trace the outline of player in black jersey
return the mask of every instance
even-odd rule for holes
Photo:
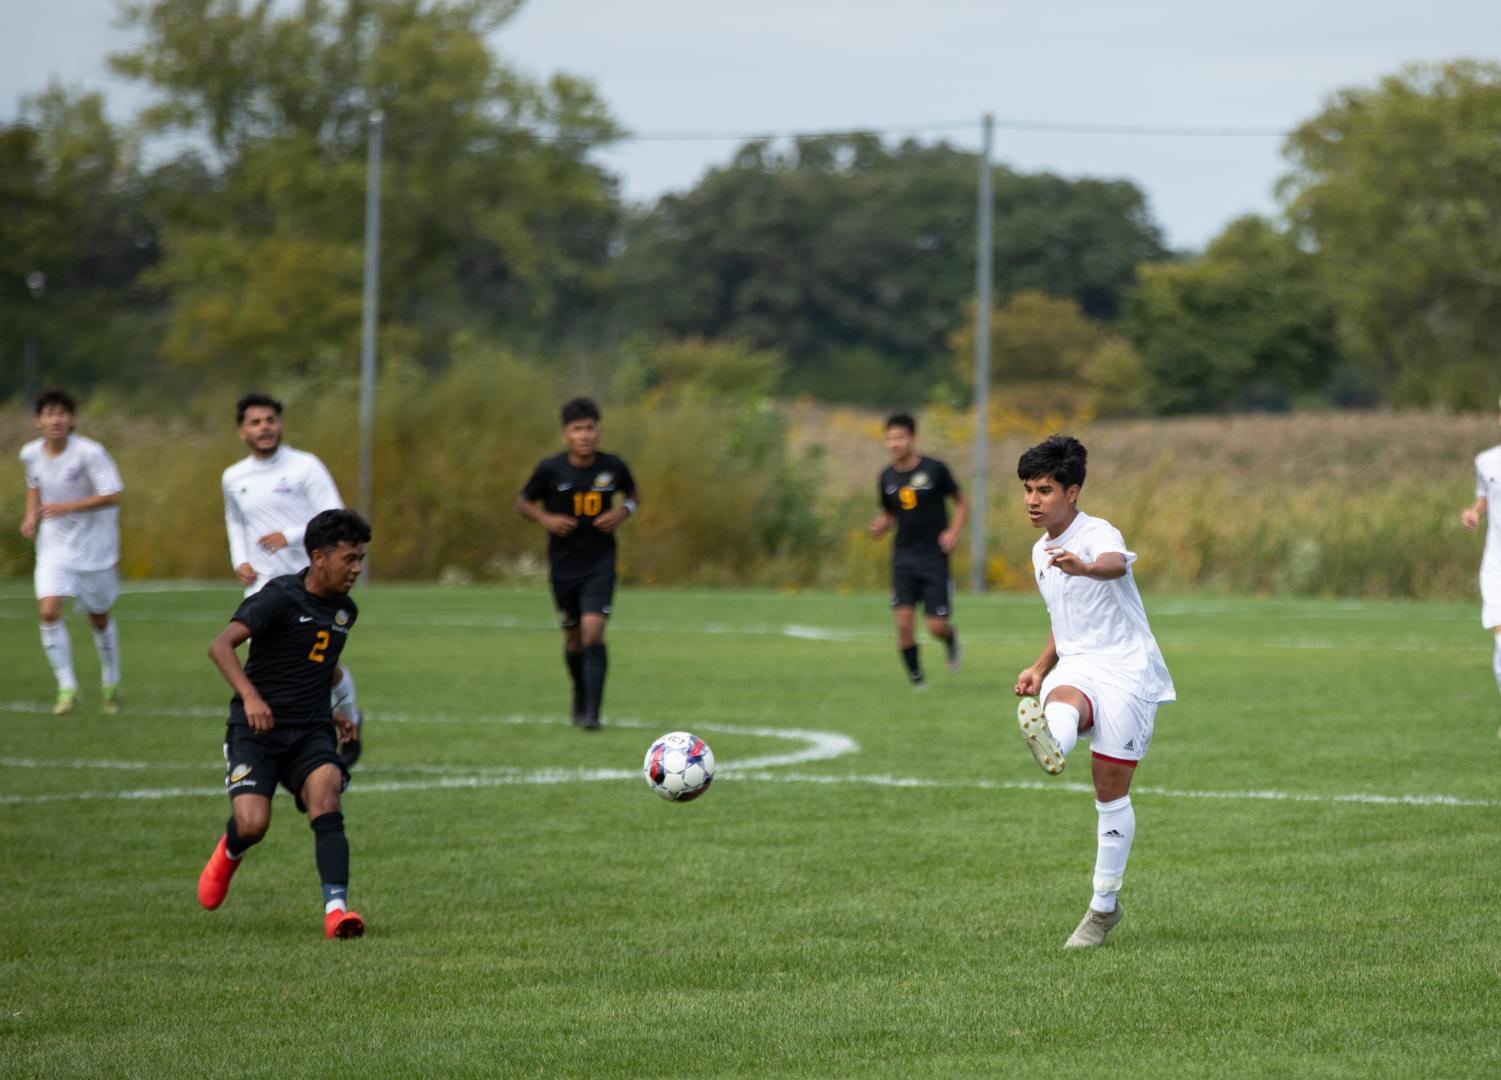
[[[957,632],[951,621],[953,592],[948,560],[967,517],[967,501],[944,462],[918,454],[914,447],[916,422],[909,414],[899,413],[887,418],[884,440],[893,461],[879,477],[878,496],[881,511],[869,526],[870,535],[877,539],[896,523],[892,568],[892,604],[899,646],[910,681],[916,687],[925,686],[915,636],[915,604],[923,601],[929,633],[945,643],[949,669],[958,672],[962,659]],[[946,498],[954,499],[954,521],[948,521]]]
[[[517,513],[549,531],[550,580],[565,641],[565,659],[573,687],[572,722],[587,729],[598,729],[607,668],[604,636],[615,587],[616,531],[637,509],[637,490],[627,464],[617,456],[599,451],[599,409],[589,398],[576,398],[563,405],[561,417],[565,452],[540,461],[516,502]]]
[[[317,514],[307,525],[304,542],[312,565],[299,573],[276,577],[244,601],[209,648],[209,655],[235,693],[231,700],[224,752],[232,815],[198,882],[198,900],[211,911],[223,903],[232,877],[247,849],[264,837],[271,817],[271,800],[278,782],[295,794],[298,809],[306,813],[315,837],[315,854],[325,903],[325,935],[330,938],[356,938],[364,933],[363,918],[347,908],[349,852],[339,801],[350,775],[338,751],[335,723],[352,728],[348,719],[331,716],[330,691],[340,655],[359,612],[348,594],[359,576],[371,533],[369,525],[354,511],[333,508]],[[248,639],[251,643],[247,662],[242,669],[235,650]]]

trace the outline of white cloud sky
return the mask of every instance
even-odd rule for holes
[[[619,120],[633,132],[747,132],[881,128],[958,120],[971,125],[946,136],[962,146],[978,146],[978,117],[987,110],[1006,121],[1158,127],[1201,126],[1289,129],[1317,112],[1327,95],[1342,86],[1369,85],[1408,62],[1491,56],[1501,44],[1501,5],[1492,0],[1434,0],[1420,7],[1395,0],[1263,0],[1257,4],[1167,0],[1137,4],[1084,0],[1068,5],[949,0],[532,0],[494,38],[501,57],[537,76],[560,70],[592,79]],[[1056,134],[1002,129],[996,159],[1018,169],[1130,178],[1144,189],[1172,244],[1198,247],[1239,213],[1273,211],[1272,186],[1283,171],[1279,138]],[[113,0],[50,0],[39,4],[7,3],[0,13],[0,115],[12,114],[20,95],[42,89],[50,78],[107,91],[115,117],[129,116],[146,98],[110,77],[103,58],[131,40],[113,26]],[[640,201],[690,186],[711,165],[725,161],[737,143],[731,141],[627,142],[602,157],[622,178],[626,196]]]

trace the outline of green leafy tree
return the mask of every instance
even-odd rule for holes
[[[534,83],[498,61],[486,41],[520,6],[512,0],[350,0],[345,4],[310,0],[293,9],[265,0],[143,0],[126,6],[126,25],[143,35],[139,46],[114,58],[115,69],[158,90],[160,99],[141,119],[153,135],[190,134],[195,148],[171,164],[177,175],[205,172],[214,178],[211,197],[177,202],[165,237],[166,258],[153,280],[174,298],[166,352],[177,363],[205,368],[232,362],[247,372],[314,371],[351,362],[358,342],[368,121],[380,109],[385,131],[381,308],[387,347],[428,361],[446,360],[457,332],[474,330],[521,339],[556,337],[596,304],[607,279],[608,247],[616,216],[615,183],[587,159],[592,150],[617,132],[589,85],[565,75]]]
[[[1317,252],[1337,314],[1341,345],[1374,385],[1399,403],[1480,406],[1492,402],[1501,361],[1501,120],[1501,64],[1464,60],[1440,65],[1413,65],[1369,88],[1344,89],[1288,139],[1284,152],[1294,169],[1280,188],[1300,242]]]
[[[1259,217],[1244,217],[1230,224],[1197,259],[1144,267],[1125,324],[1140,358],[1140,407],[1157,414],[1283,408],[1333,393],[1341,372],[1341,357],[1336,343],[1333,306],[1315,257],[1299,248],[1293,236]]]

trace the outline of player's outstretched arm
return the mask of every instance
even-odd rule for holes
[[[1481,518],[1487,516],[1488,506],[1488,500],[1481,496],[1472,505],[1461,512],[1461,521],[1465,528],[1472,531],[1477,529]]]
[[[1113,580],[1122,577],[1126,574],[1128,566],[1125,555],[1119,552],[1105,552],[1092,562],[1087,562],[1074,553],[1065,550],[1049,548],[1045,550],[1050,557],[1048,567],[1056,567],[1069,576],[1082,576],[1102,580]]]
[[[252,636],[249,626],[232,620],[209,645],[208,654],[226,682],[240,695],[249,726],[257,733],[263,733],[272,729],[274,720],[271,710],[245,674],[235,650]]]

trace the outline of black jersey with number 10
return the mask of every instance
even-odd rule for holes
[[[276,727],[330,722],[330,697],[334,674],[348,634],[358,615],[356,604],[344,593],[322,598],[306,590],[304,581],[308,570],[272,579],[263,589],[244,600],[231,619],[246,626],[252,634],[244,672],[270,709]],[[246,725],[242,698],[237,692],[231,701],[229,723]]]
[[[595,518],[613,508],[615,495],[630,498],[635,492],[634,480],[625,462],[616,455],[596,451],[592,463],[583,467],[573,466],[566,452],[541,460],[521,493],[524,499],[541,504],[548,513],[568,515],[578,519],[577,526],[567,536],[550,535],[549,554],[553,579],[566,579],[584,576],[613,563],[616,549],[615,535],[598,531],[593,524]]]
[[[880,474],[879,485],[879,505],[896,519],[897,525],[893,554],[896,560],[926,560],[946,558],[939,544],[939,536],[948,526],[946,499],[957,494],[959,488],[946,465],[937,459],[922,456],[912,470],[903,473],[890,465]]]

